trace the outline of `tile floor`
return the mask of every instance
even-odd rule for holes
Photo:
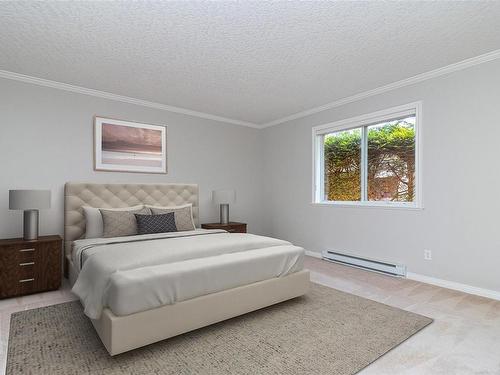
[[[310,269],[312,281],[390,305],[431,317],[435,322],[363,370],[362,375],[384,374],[429,375],[451,374],[455,375],[480,374],[500,374],[500,302],[405,279],[395,278],[335,264],[306,256],[306,267]],[[75,300],[66,282],[61,289],[57,291],[4,300],[0,300],[0,375],[4,374],[5,370],[10,316],[13,312]]]
[[[307,256],[306,267],[310,269],[312,281],[383,303],[430,317],[434,319],[433,323],[373,363],[359,374],[365,375],[399,374],[410,375],[437,375],[500,374],[500,301],[493,300],[401,278],[395,278],[340,265]]]

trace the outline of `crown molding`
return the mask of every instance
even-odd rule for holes
[[[346,97],[330,103],[303,111],[278,119],[262,124],[259,128],[264,128],[280,124],[289,121],[305,117],[316,113],[335,108],[354,102],[380,94],[424,81],[437,77],[458,71],[477,65],[492,61],[500,58],[500,49],[471,58],[437,69],[433,70],[383,86]]]
[[[191,116],[226,123],[254,128],[260,128],[260,125],[249,122],[223,117],[206,113],[168,105],[157,103],[135,98],[115,94],[107,92],[59,82],[21,74],[4,70],[0,70],[0,78],[8,79],[32,84],[91,96],[150,108]]]
[[[258,124],[219,116],[206,113],[168,105],[125,96],[88,88],[21,74],[4,70],[0,70],[0,78],[3,78],[37,85],[106,99],[151,108],[220,122],[254,128],[261,129],[304,117],[330,109],[336,108],[341,106],[380,94],[458,71],[484,63],[495,60],[500,58],[500,49],[471,58],[440,68],[433,70],[383,86],[346,97],[330,103],[303,111],[278,119],[262,124]]]

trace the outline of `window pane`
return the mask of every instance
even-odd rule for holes
[[[381,123],[367,127],[368,135],[368,165],[367,169],[368,185],[368,200],[373,201],[386,201],[413,202],[415,198],[415,116],[411,116],[407,118]]]
[[[360,176],[361,170],[360,166],[361,162],[361,128],[326,134],[324,140],[324,184],[325,200],[334,201],[360,201],[361,197],[361,189]]]

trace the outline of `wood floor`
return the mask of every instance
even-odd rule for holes
[[[379,374],[458,375],[465,374],[500,374],[500,302],[470,295],[405,279],[394,278],[339,265],[306,256],[306,267],[310,269],[312,281],[433,318],[435,322],[399,346],[362,371],[362,375]],[[4,374],[10,321],[10,315],[14,312],[74,300],[67,284],[61,290],[0,301],[0,374]]]

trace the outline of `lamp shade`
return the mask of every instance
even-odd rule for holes
[[[236,195],[235,190],[230,189],[226,189],[224,190],[214,190],[212,193],[212,199],[215,204],[227,204],[234,203],[236,199]]]
[[[9,190],[9,209],[14,210],[46,209],[50,208],[51,200],[51,190]]]

